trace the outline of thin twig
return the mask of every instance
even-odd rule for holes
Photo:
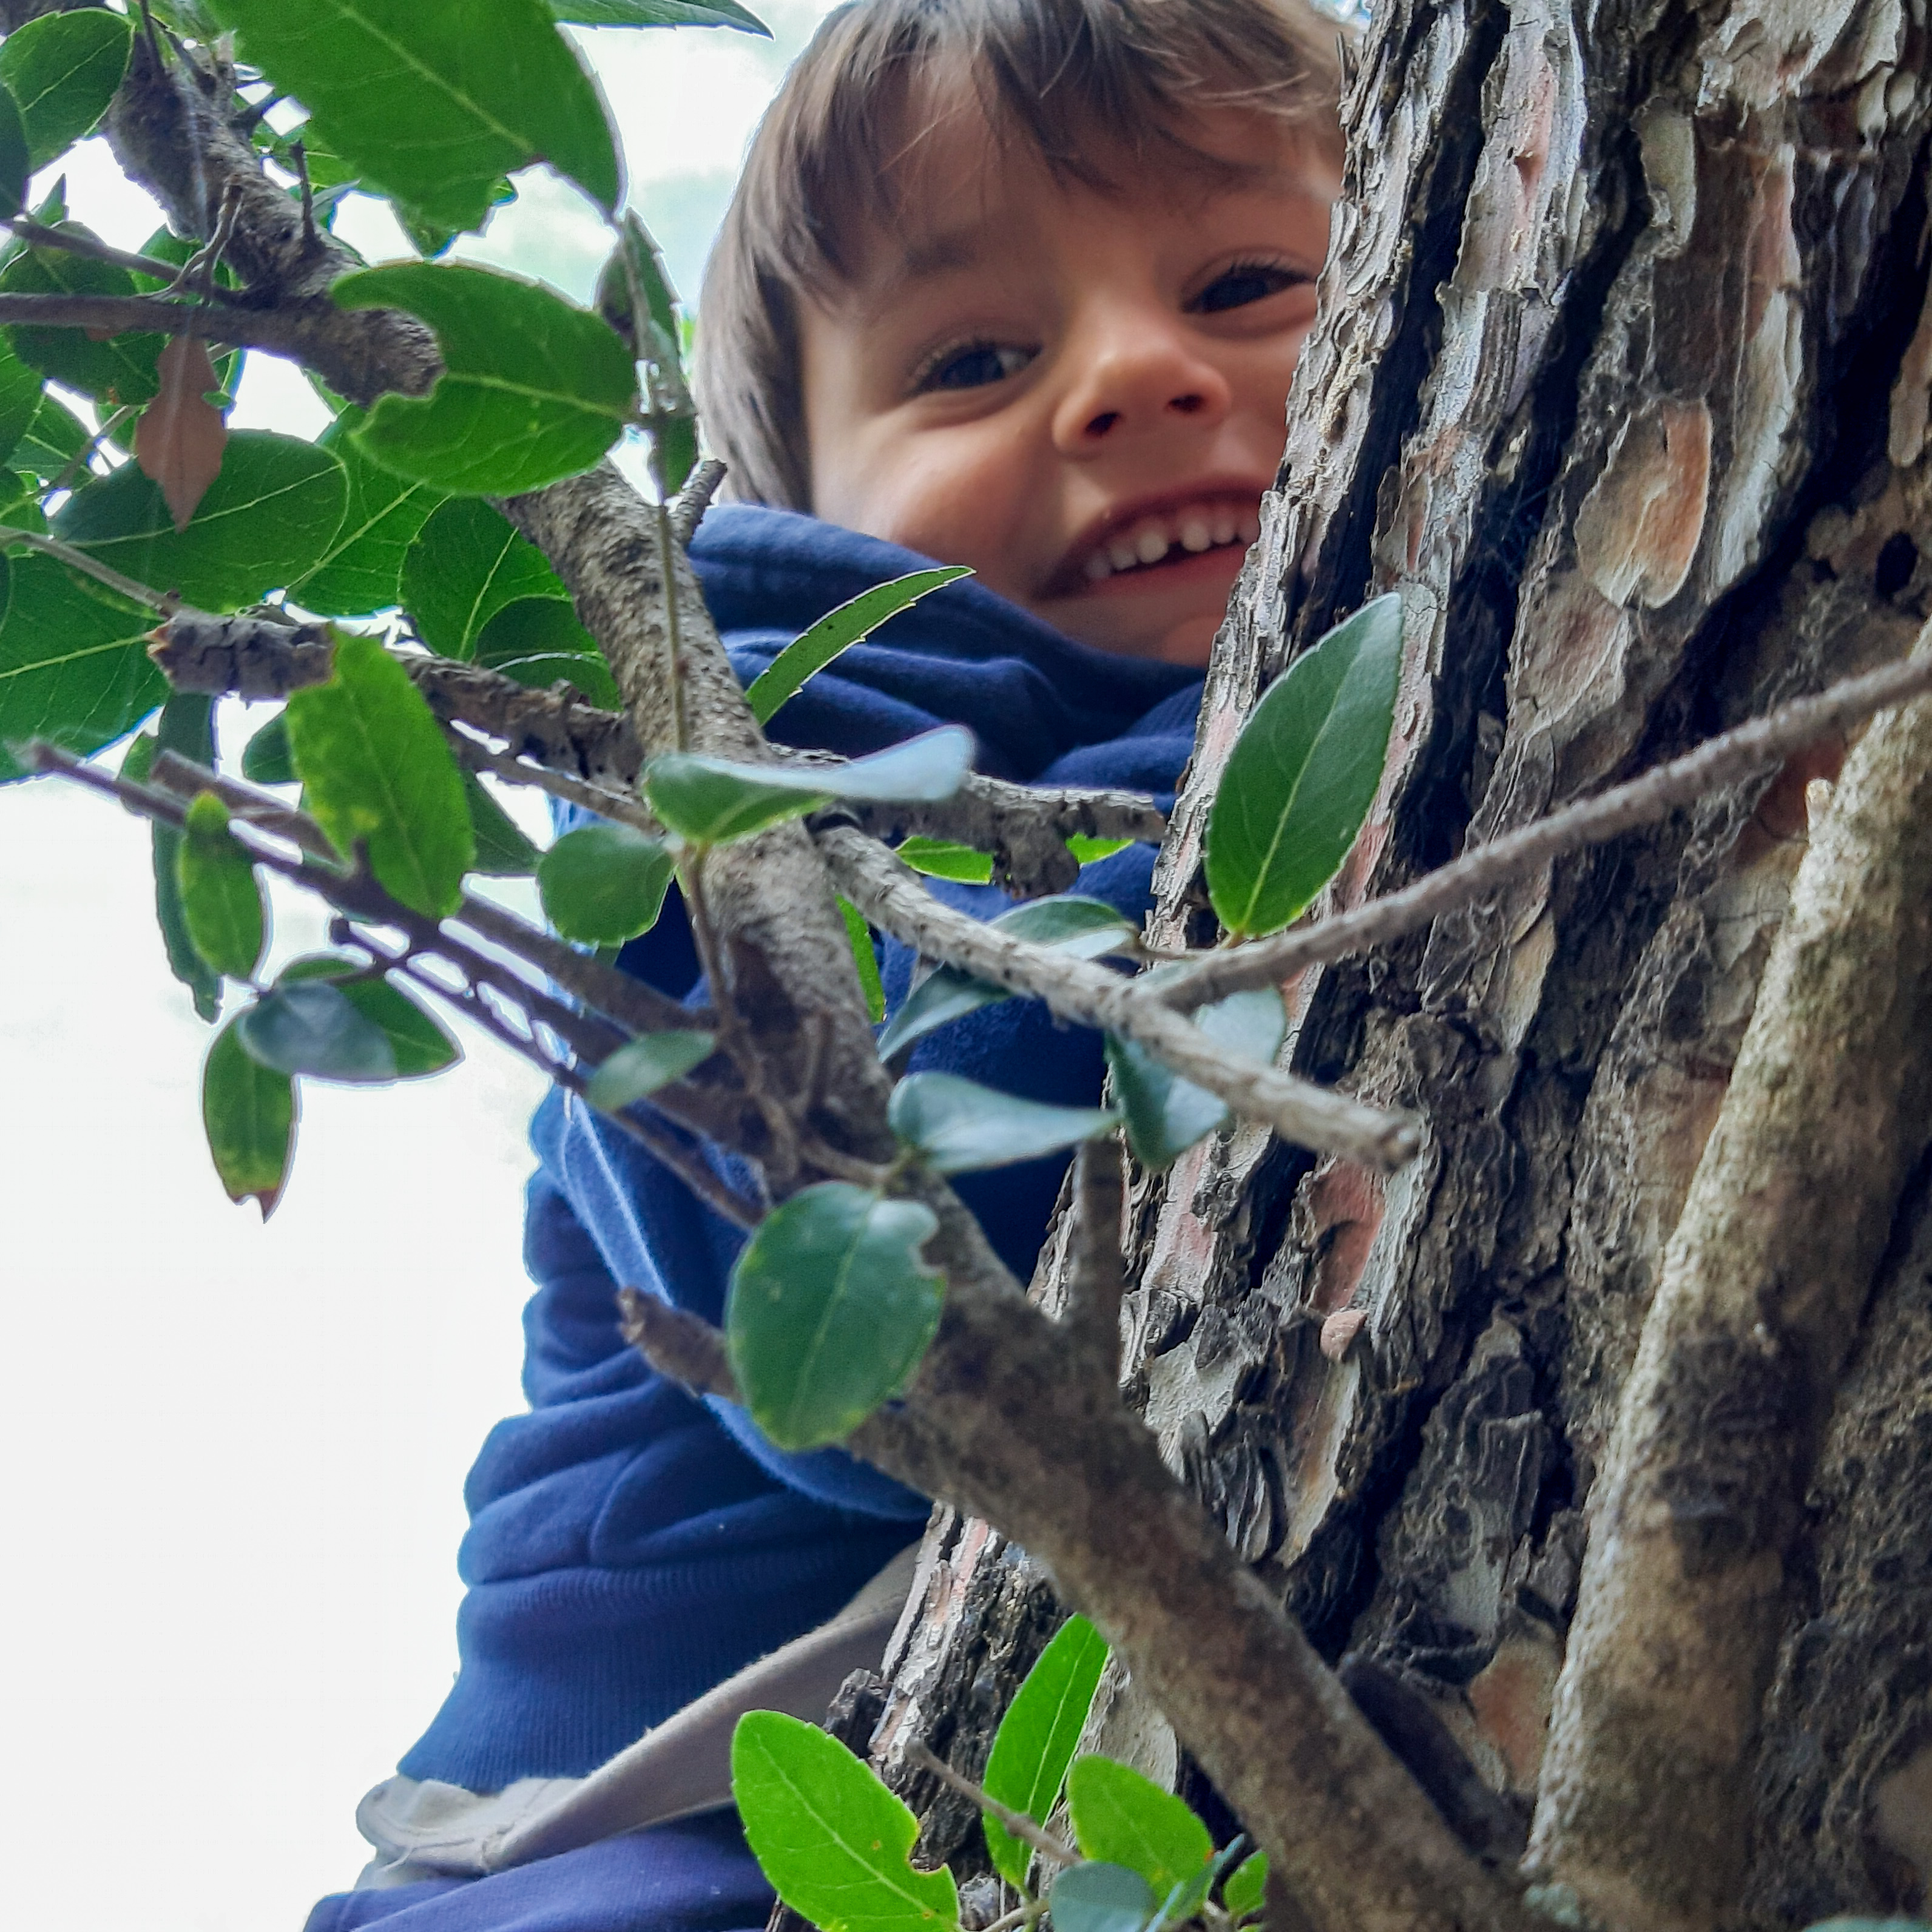
[[[716,1395],[736,1402],[741,1397],[730,1369],[724,1338],[722,1332],[700,1318],[652,1294],[627,1285],[617,1291],[620,1331],[626,1340],[640,1351],[652,1368],[698,1394]]]
[[[206,767],[172,751],[164,749],[155,756],[149,775],[152,783],[188,799],[202,791],[212,792],[237,817],[264,831],[285,838],[302,851],[331,866],[340,866],[340,855],[319,824],[314,818],[251,785]]]
[[[68,566],[88,574],[117,592],[158,613],[170,615],[179,601],[123,574],[65,542],[44,534],[0,525],[0,544],[17,542],[52,556]]]
[[[578,805],[607,819],[627,824],[650,836],[662,836],[662,828],[646,808],[630,794],[528,761],[508,751],[498,752],[471,734],[472,729],[442,720],[446,736],[460,760],[475,770],[488,772],[507,782],[530,787],[566,802]]]
[[[64,466],[43,494],[48,497],[68,489],[76,476],[90,466],[94,455],[123,421],[137,413],[136,405],[124,405],[112,412],[84,445]]]
[[[320,243],[314,216],[314,201],[304,142],[298,134],[289,142],[289,150],[299,186],[302,214],[304,248],[311,251],[319,248]]]
[[[1212,954],[1132,995],[1136,1000],[1185,1011],[1241,989],[1280,985],[1305,968],[1362,952],[1399,938],[1586,846],[1603,842],[1751,776],[1828,734],[1932,688],[1932,662],[1912,658],[1842,682],[1814,696],[1796,700],[1712,740],[1682,757],[1474,849],[1400,891],[1312,926]]]
[[[935,899],[914,873],[864,835],[848,826],[832,826],[814,835],[841,890],[871,922],[920,952],[1015,992],[1040,998],[1060,1018],[1124,1034],[1144,1047],[1172,1070],[1214,1094],[1241,1117],[1266,1123],[1290,1143],[1343,1156],[1379,1171],[1391,1171],[1413,1157],[1420,1142],[1414,1123],[1262,1064],[1228,1055],[1179,1014],[1156,1001],[1130,998],[1133,982],[1107,969],[1019,940]]]
[[[31,248],[52,249],[117,266],[159,281],[165,289],[173,283],[179,272],[178,265],[157,257],[115,248],[93,236],[49,226],[23,215],[2,223]],[[234,301],[235,292],[219,291],[221,299]]]
[[[654,506],[661,581],[667,588],[663,601],[668,661],[665,668],[673,723],[674,749],[681,752],[688,748],[679,600],[669,590],[676,580],[671,553],[674,536],[668,508],[661,504]]]
[[[904,1746],[904,1759],[933,1775],[952,1790],[973,1802],[997,1820],[1011,1835],[1025,1842],[1054,1863],[1065,1868],[1080,1863],[1080,1855],[1024,1814],[1000,1802],[916,1740]]]
[[[1048,1910],[1048,1902],[1044,1898],[1028,1899],[985,1928],[983,1932],[1016,1932],[1016,1928],[1030,1924]]]
[[[717,458],[706,458],[698,461],[668,508],[672,534],[680,547],[687,550],[727,472],[727,465]]]

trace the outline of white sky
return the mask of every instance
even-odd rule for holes
[[[295,1932],[316,1896],[350,1885],[364,1856],[352,1812],[431,1716],[452,1674],[461,1479],[490,1424],[518,1406],[520,1185],[531,1165],[522,1137],[538,1078],[487,1041],[442,1078],[376,1092],[309,1088],[291,1186],[270,1223],[226,1204],[207,1161],[199,1121],[198,1070],[206,1034],[166,970],[152,920],[145,830],[104,801],[44,782],[0,790],[0,1354],[9,1382],[0,1418],[8,1563],[0,1668],[0,1833],[10,1922],[80,1932]],[[756,116],[826,4],[784,0],[759,7],[778,43],[706,31],[586,35],[627,145],[633,202],[657,230],[687,296]],[[608,244],[597,220],[574,192],[539,176],[471,253],[586,294]],[[124,246],[145,239],[158,216],[92,142],[66,162],[74,213]],[[294,372],[251,357],[235,420],[312,434],[320,413]],[[320,944],[317,915],[286,900],[277,904],[277,956]],[[374,259],[396,250],[377,224],[350,211],[344,230]]]

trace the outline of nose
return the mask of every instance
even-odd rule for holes
[[[1233,402],[1230,380],[1187,326],[1185,316],[1137,306],[1094,316],[1064,348],[1071,377],[1054,417],[1054,440],[1063,454],[1076,458],[1093,455],[1124,440],[1178,428],[1211,429],[1227,417]]]

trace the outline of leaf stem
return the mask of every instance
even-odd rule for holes
[[[1054,1864],[1065,1868],[1081,1863],[1080,1855],[1026,1815],[1003,1804],[956,1770],[921,1743],[914,1740],[904,1747],[904,1759],[938,1778],[942,1784],[974,1802],[1000,1822],[1012,1836],[1028,1844]]]
[[[181,602],[173,593],[162,593],[101,563],[84,552],[56,538],[10,526],[0,526],[0,545],[16,542],[52,556],[64,564],[93,578],[118,593],[164,616],[171,616]]]

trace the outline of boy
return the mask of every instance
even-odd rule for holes
[[[701,402],[738,497],[705,521],[692,555],[742,676],[838,602],[935,557],[977,572],[847,653],[774,719],[784,742],[859,754],[945,721],[975,730],[981,770],[1033,782],[1120,785],[1168,796],[1191,749],[1200,674],[1280,455],[1283,402],[1312,304],[1339,172],[1333,26],[1298,0],[861,0],[829,18],[763,122],[706,277]],[[613,1283],[645,1285],[716,1320],[739,1238],[627,1141],[554,1094],[538,1114],[526,1257],[539,1289],[526,1312],[528,1414],[494,1430],[470,1478],[460,1677],[433,1724],[358,1817],[379,1853],[357,1890],[319,1905],[310,1931],[723,1932],[762,1924],[770,1900],[725,1803],[725,1746],[739,1711],[772,1706],[816,1718],[847,1671],[878,1660],[906,1587],[925,1502],[839,1452],[779,1453],[728,1404],[701,1405],[654,1376],[616,1334]],[[914,1060],[1062,1105],[1091,1102],[1102,1083],[1100,1043],[1017,1000],[986,1010],[922,1042]],[[1030,1276],[1065,1163],[1048,1160],[959,1184],[1007,1265]],[[688,930],[675,908],[622,956],[626,968],[680,996],[698,977]],[[1154,854],[1138,846],[1084,868],[1079,889],[1142,913]],[[882,956],[889,998],[904,998],[914,962],[892,946]],[[992,888],[956,888],[956,900],[988,916],[1004,903]]]

